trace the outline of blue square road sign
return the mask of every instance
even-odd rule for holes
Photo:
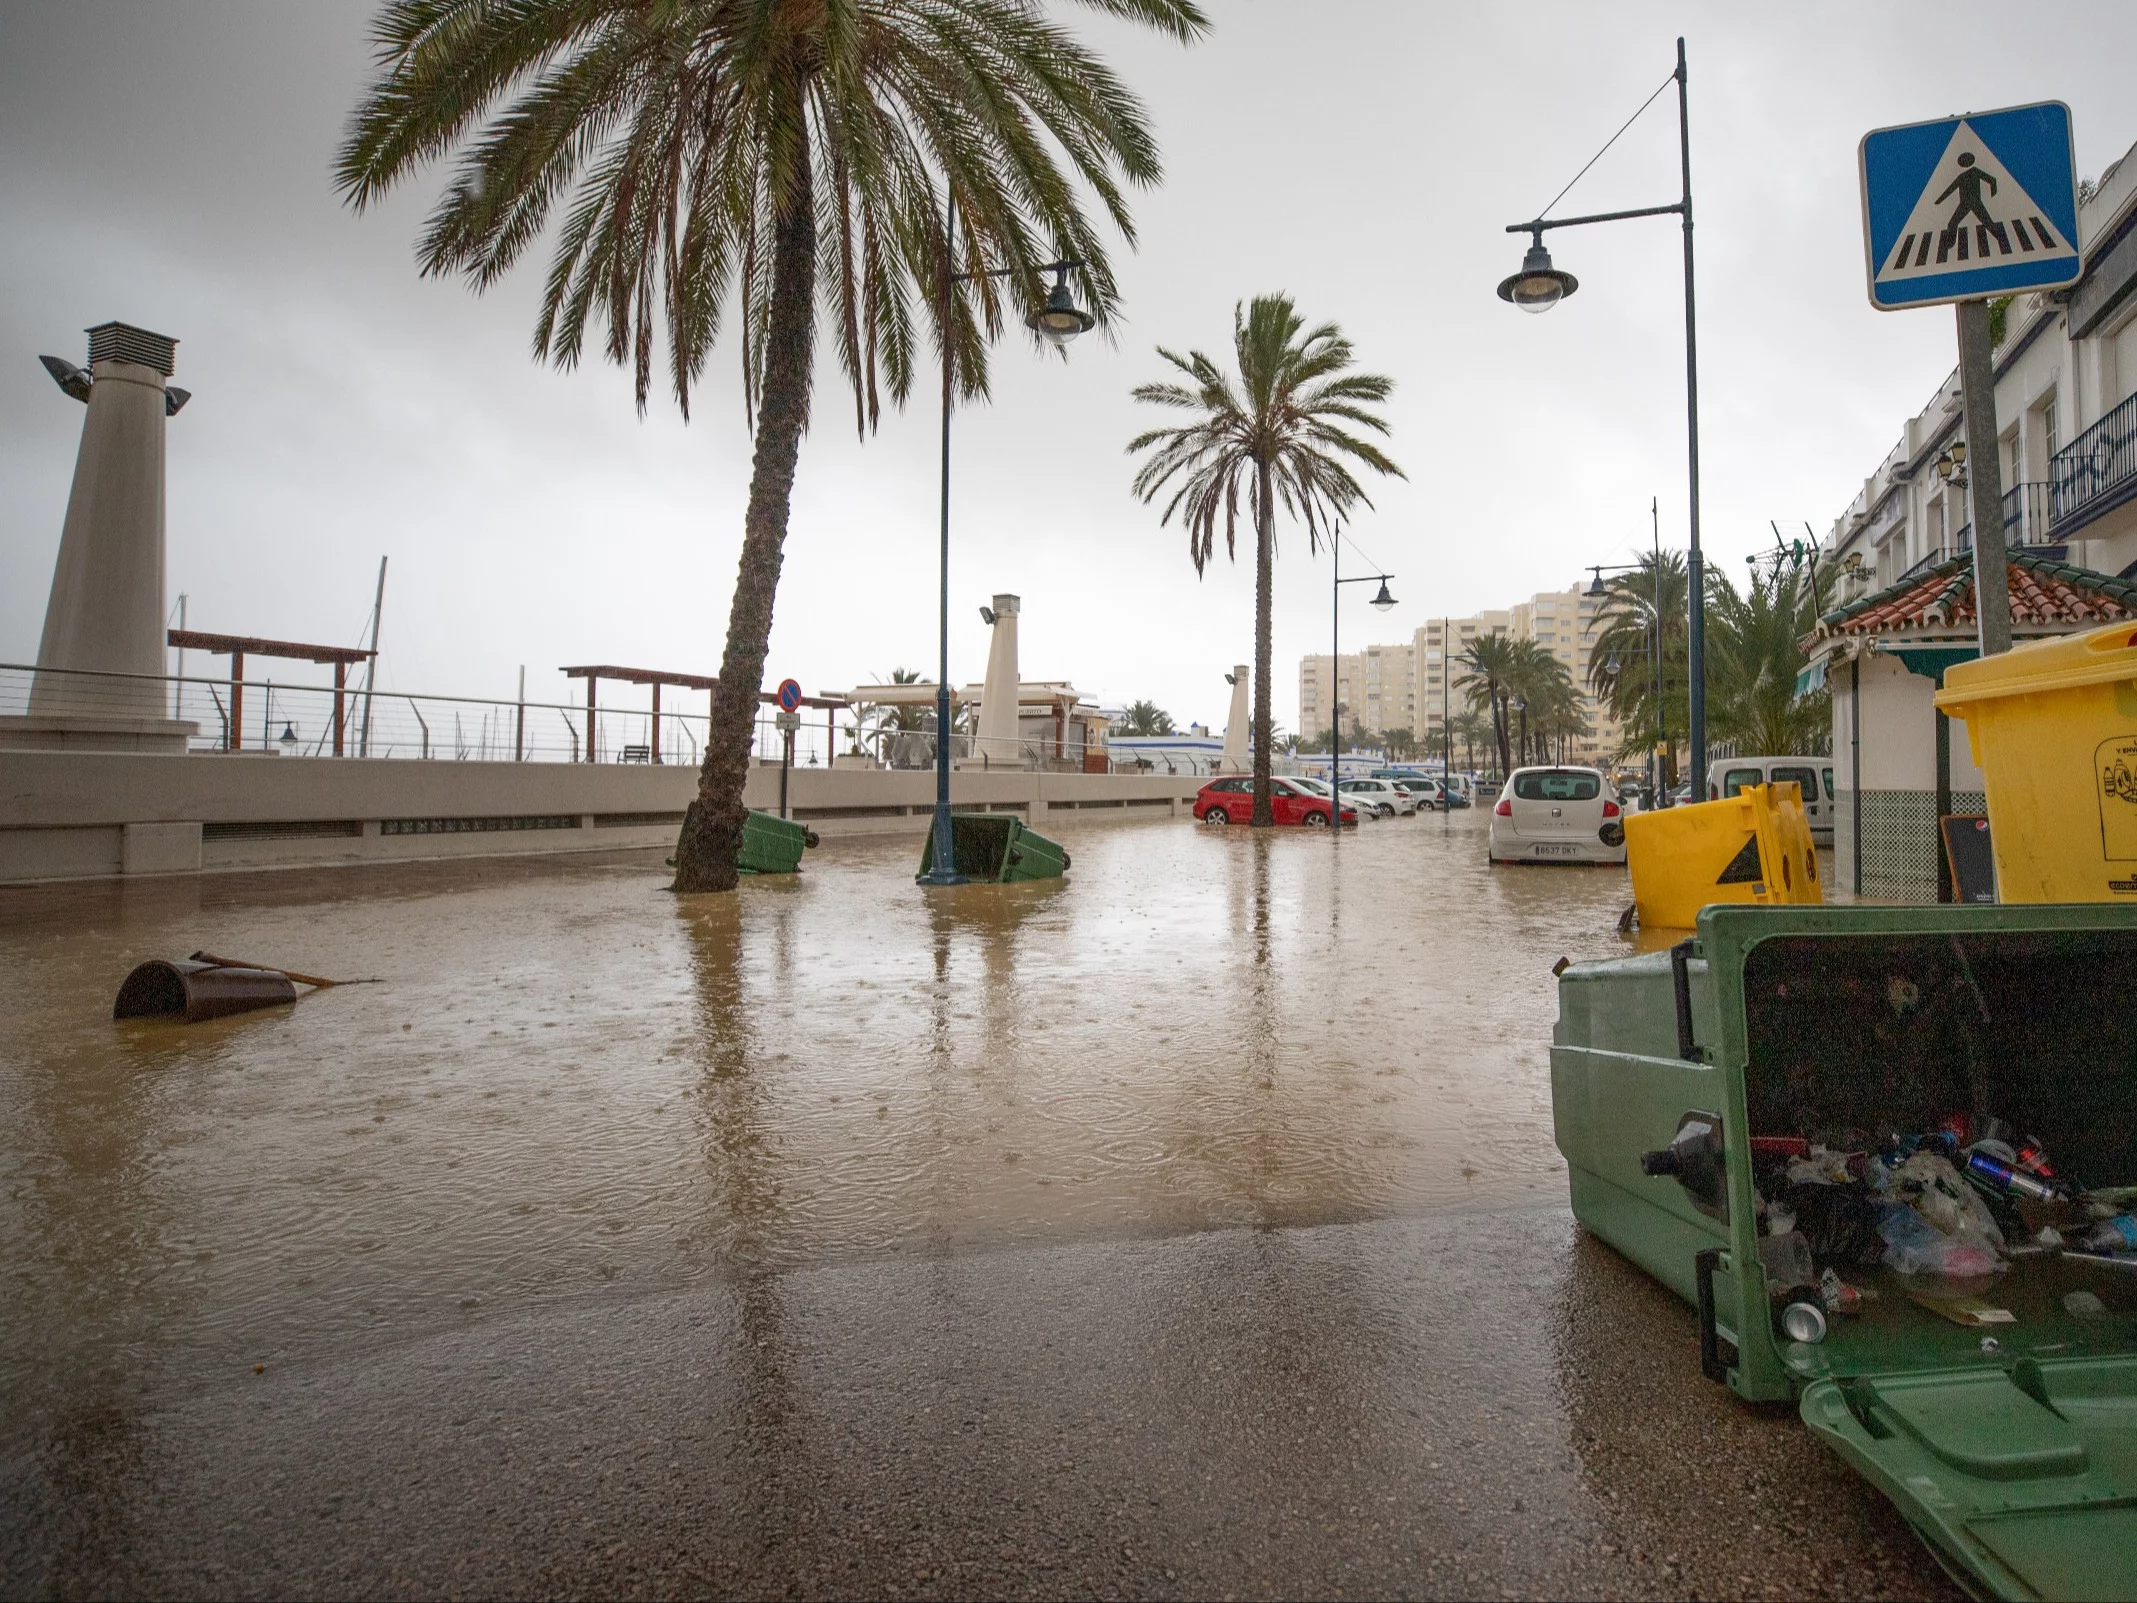
[[[1873,307],[1890,310],[2069,285],[2083,274],[2077,239],[2076,177],[2069,107],[2061,102],[2047,102],[1873,131],[1861,139],[1859,155],[1868,291]]]

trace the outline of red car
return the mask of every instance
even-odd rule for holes
[[[1193,805],[1193,815],[1198,821],[1216,824],[1251,823],[1253,808],[1253,780],[1245,775],[1214,779],[1201,790]],[[1283,777],[1271,779],[1271,803],[1275,824],[1327,827],[1330,821],[1329,797]],[[1354,807],[1346,803],[1341,809],[1341,821],[1347,825],[1355,825],[1358,817]]]

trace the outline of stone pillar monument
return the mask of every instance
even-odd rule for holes
[[[1019,596],[1000,593],[992,598],[992,636],[979,716],[977,755],[994,765],[1014,764],[1020,760],[1019,733],[1020,674],[1018,648]]]
[[[88,406],[43,628],[28,716],[0,718],[0,747],[183,752],[197,724],[170,719],[165,649],[165,423],[188,399],[188,392],[164,384],[174,370],[175,339],[111,321],[88,330],[90,363],[87,373],[55,357],[41,359],[63,391]]]
[[[1246,770],[1250,760],[1250,736],[1251,732],[1250,691],[1251,686],[1250,667],[1239,664],[1227,678],[1232,687],[1232,697],[1223,739],[1222,762],[1225,768],[1234,772]]]

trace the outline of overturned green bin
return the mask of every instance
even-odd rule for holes
[[[752,810],[747,814],[737,850],[737,868],[743,874],[781,874],[798,872],[804,849],[817,843],[814,833],[801,824],[764,812]]]
[[[953,868],[969,881],[1002,883],[1059,878],[1070,868],[1070,853],[1059,844],[1031,830],[1021,819],[1009,814],[951,814]],[[930,829],[918,873],[923,876],[933,871],[936,834]]]
[[[1670,950],[1563,969],[1551,1062],[1555,1137],[1568,1165],[1573,1210],[1585,1227],[1696,1306],[1702,1371],[1752,1401],[1794,1401],[1809,1429],[1891,1499],[1948,1569],[1976,1594],[2015,1599],[2137,1596],[2137,1253],[2111,1250],[2137,1228],[2137,906],[1706,907],[1693,938]]]

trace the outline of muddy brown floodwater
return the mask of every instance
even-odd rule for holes
[[[871,1318],[898,1304],[900,1264],[980,1274],[981,1300],[1023,1273],[1043,1281],[1017,1308],[1101,1323],[1145,1295],[1184,1308],[1186,1291],[1102,1294],[1129,1254],[1226,1252],[1249,1231],[1391,1230],[1388,1264],[1488,1241],[1533,1308],[1478,1317],[1531,1331],[1539,1373],[1499,1384],[1545,1393],[1555,1463],[1614,1406],[1565,1377],[1610,1369],[1585,1352],[1628,1306],[1653,1333],[1655,1373],[1700,1388],[1678,1309],[1569,1226],[1548,1098],[1555,959],[1623,951],[1613,923],[1629,892],[1619,869],[1487,869],[1479,814],[1376,823],[1343,838],[1158,824],[1065,831],[1075,867],[1065,882],[920,893],[911,882],[915,843],[827,843],[798,878],[749,880],[737,896],[671,899],[656,855],[307,871],[0,891],[0,961],[11,1019],[0,1053],[0,1364],[9,1500],[0,1553],[8,1593],[106,1589],[427,1591],[449,1586],[626,1589],[618,1571],[493,1562],[418,1564],[394,1542],[305,1564],[320,1535],[240,1537],[176,1493],[142,1514],[140,1485],[253,1429],[248,1462],[353,1426],[248,1414],[285,1375],[323,1395],[369,1395],[419,1353],[445,1368],[394,1416],[449,1440],[394,1449],[428,1459],[466,1450],[473,1414],[455,1402],[454,1363],[507,1367],[537,1395],[574,1331],[703,1316],[762,1285],[836,1287]],[[1422,1590],[1496,1578],[1516,1589],[1669,1590],[1688,1573],[1584,1527],[1573,1545],[1605,1569],[1347,1569],[1300,1546],[1287,1568],[1161,1566],[1143,1581],[1048,1560],[1040,1591],[1307,1588]],[[136,961],[201,949],[378,983],[332,989],[280,1010],[189,1026],[109,1018],[118,982]],[[782,1560],[646,1571],[643,1587],[957,1588],[984,1578],[939,1555],[914,1571],[796,1571]],[[1849,1584],[1937,1590],[1924,1560],[1874,1507]],[[880,1352],[956,1344],[937,1311],[879,1337]],[[1796,1425],[1780,1421],[1767,1453],[1813,1455]],[[1700,1392],[1704,1432],[1748,1412]],[[1830,1496],[1875,1499],[1820,1466]],[[1105,1396],[1095,1373],[1064,1396]],[[372,1482],[327,1499],[376,1501]]]

